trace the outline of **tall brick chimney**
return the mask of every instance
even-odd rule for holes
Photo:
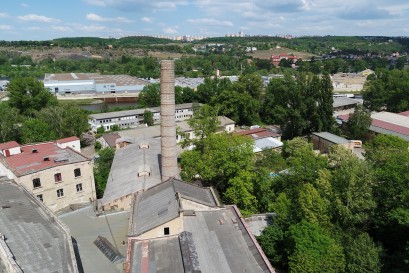
[[[174,65],[174,61],[168,60],[161,61],[161,79],[160,83],[161,89],[161,150],[162,176],[162,182],[164,182],[171,178],[178,176],[177,155],[176,133],[175,112],[175,88]]]

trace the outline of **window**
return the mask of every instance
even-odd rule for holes
[[[33,184],[34,189],[35,188],[37,188],[41,187],[41,183],[40,178],[36,178],[32,180]]]
[[[76,185],[76,190],[77,192],[81,192],[83,190],[82,187],[82,183]]]
[[[64,192],[63,189],[58,189],[57,192],[57,197],[63,197],[64,196]]]
[[[41,194],[36,196],[38,197],[37,198],[42,202],[43,202],[43,195]]]
[[[169,227],[165,227],[164,230],[164,235],[169,235],[170,234],[170,230]]]
[[[75,170],[74,168],[74,173],[75,177],[80,177],[81,176],[81,172],[80,168],[76,168]]]
[[[62,178],[61,173],[57,173],[55,174],[54,175],[55,180],[56,184],[57,182],[61,182],[62,180]]]

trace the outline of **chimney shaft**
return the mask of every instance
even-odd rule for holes
[[[176,134],[175,111],[175,90],[174,67],[174,61],[168,60],[161,61],[161,134],[162,182],[164,182],[171,178],[178,176]]]

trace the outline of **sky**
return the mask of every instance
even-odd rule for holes
[[[409,36],[409,1],[404,0],[241,0],[81,0],[2,0],[0,7],[0,40],[46,40],[64,37],[120,37],[138,35],[156,35],[179,36],[188,35],[212,37],[241,32],[248,35],[316,35]]]

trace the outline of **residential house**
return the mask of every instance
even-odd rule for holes
[[[67,207],[83,204],[88,204],[96,200],[95,186],[93,172],[93,161],[80,153],[80,141],[76,136],[55,141],[23,145],[14,141],[0,144],[0,175],[5,176],[23,186],[46,205],[54,212],[58,211]]]

